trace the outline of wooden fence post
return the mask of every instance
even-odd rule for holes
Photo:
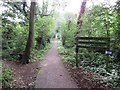
[[[78,43],[78,38],[76,36],[76,67],[78,67],[78,62],[79,64],[78,59],[78,50],[79,52]]]
[[[109,67],[109,66],[108,62],[110,58],[109,53],[107,56],[106,67],[107,72]],[[107,41],[107,49],[109,52],[110,48],[110,37]]]

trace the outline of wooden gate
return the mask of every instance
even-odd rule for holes
[[[76,67],[78,67],[78,62],[79,64],[78,58],[79,48],[86,48],[92,50],[104,50],[105,51],[110,49],[110,38],[108,37],[78,37],[77,35],[76,40]]]

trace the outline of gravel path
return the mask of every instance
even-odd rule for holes
[[[70,76],[63,64],[61,60],[60,59],[57,49],[57,38],[54,42],[52,47],[48,52],[45,57],[45,60],[40,64],[41,68],[38,74],[35,84],[35,88],[77,88],[77,86],[73,80]]]

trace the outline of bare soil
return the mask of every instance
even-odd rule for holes
[[[10,81],[10,88],[27,88],[34,87],[34,82],[36,78],[38,70],[40,69],[39,64],[41,62],[38,61],[34,62],[24,65],[20,64],[19,62],[9,61],[3,61],[3,65],[4,63],[5,67],[8,67],[12,69],[14,73],[14,76],[12,81]]]
[[[73,66],[69,64],[64,62],[64,64],[72,78],[73,78],[79,88],[83,88],[91,90],[113,90],[112,86],[110,85],[105,84],[101,83],[100,82],[96,80],[97,81],[93,81],[93,78],[97,76],[95,73],[88,71],[81,67],[79,68],[73,68]]]

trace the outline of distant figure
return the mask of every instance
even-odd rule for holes
[[[48,37],[47,42],[48,43],[50,43],[50,37]]]
[[[36,37],[37,43],[37,47],[39,50],[41,42],[42,41],[42,37],[38,37],[37,39]]]
[[[56,40],[58,38],[58,34],[56,34],[55,36]]]

